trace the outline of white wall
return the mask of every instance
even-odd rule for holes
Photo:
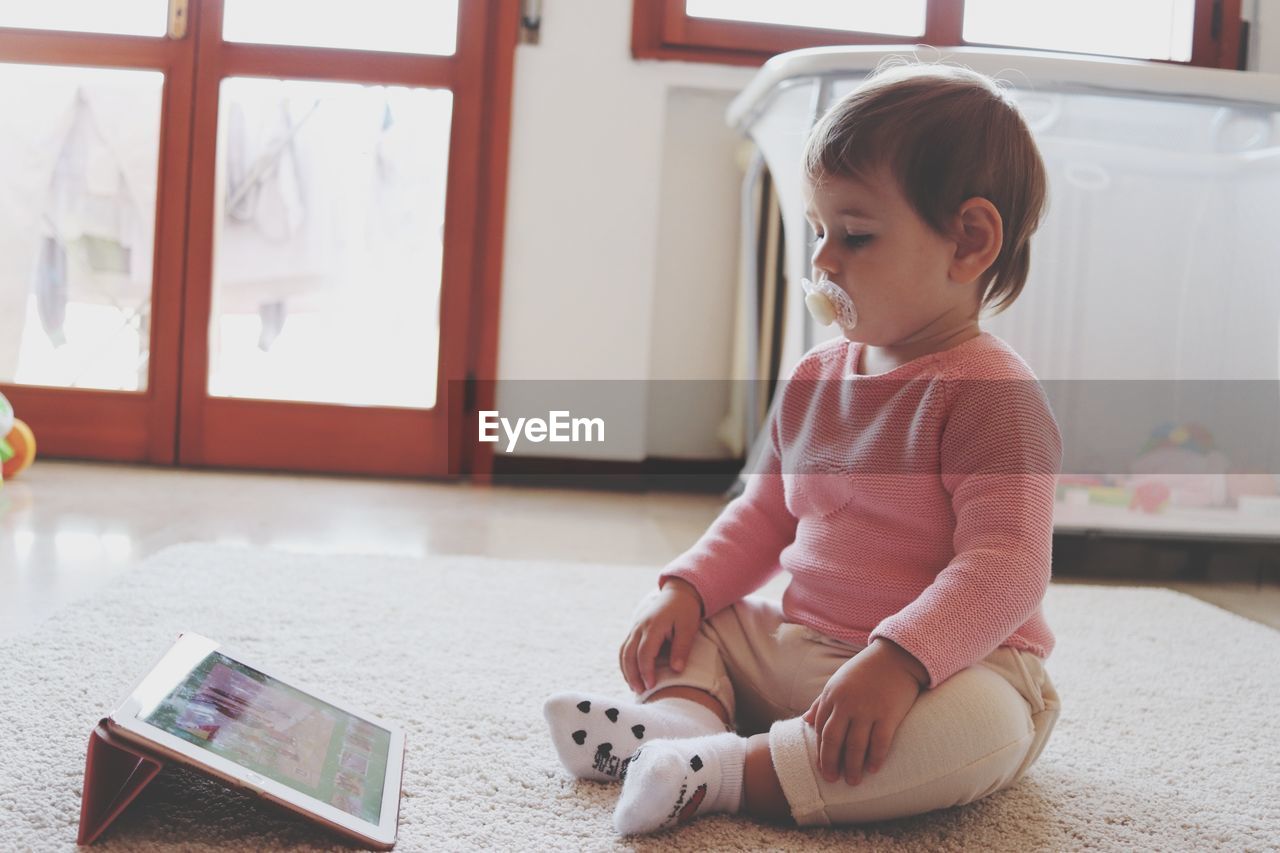
[[[653,377],[725,377],[731,352],[732,310],[719,307],[732,296],[736,247],[737,196],[727,169],[733,158],[732,136],[722,128],[728,99],[750,80],[755,70],[714,65],[633,60],[630,53],[631,3],[623,0],[546,0],[540,43],[517,48],[497,374],[501,380],[641,380]],[[608,458],[637,460],[651,454],[644,399],[629,393],[637,404],[627,416],[635,419],[628,447],[611,446]],[[568,445],[521,445],[527,455],[590,455],[564,450]],[[663,200],[663,185],[681,190],[681,198]]]
[[[749,144],[724,121],[731,94],[686,88],[670,88],[667,93],[665,130],[663,138],[651,329],[652,336],[648,375],[652,379],[646,448],[649,455],[658,457],[717,458],[727,454],[717,435],[728,410],[734,339],[738,324],[741,171],[733,152]]]

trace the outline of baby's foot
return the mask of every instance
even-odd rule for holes
[[[741,807],[746,740],[733,732],[682,740],[660,740],[647,744],[632,756],[625,771],[623,788],[614,813],[614,824],[618,834],[627,835],[654,832],[687,822],[699,815],[716,812],[737,813]]]
[[[561,693],[549,697],[544,706],[544,711],[559,758],[566,769],[578,778],[607,781],[620,778],[631,756],[643,743],[656,738],[678,738],[724,732],[727,727],[712,711],[688,699],[665,699],[644,705],[586,693]]]

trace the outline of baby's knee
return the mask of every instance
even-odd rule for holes
[[[666,656],[662,656],[655,662],[654,681],[648,689],[636,694],[637,701],[646,702],[667,696],[689,699],[707,705],[719,716],[727,721],[733,721],[735,713],[734,692],[724,663],[715,644],[705,637],[699,636],[694,642],[682,669],[678,672],[672,668]]]
[[[859,823],[898,818],[971,803],[1015,783],[1025,768],[1036,737],[1029,706],[1007,682],[988,670],[973,667],[921,695],[896,732],[889,756],[878,772],[865,775],[858,785],[848,785],[842,778],[832,784],[823,779],[818,767],[818,747],[815,729],[799,718],[777,722],[770,731],[770,749],[781,785],[799,825],[812,826]]]

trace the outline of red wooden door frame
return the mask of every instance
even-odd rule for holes
[[[185,197],[190,147],[193,58],[193,40],[0,28],[0,62],[152,70],[163,73],[151,304],[151,329],[147,389],[142,392],[116,392],[6,384],[0,387],[13,404],[16,414],[32,426],[42,455],[172,464],[176,457],[175,434],[178,392],[179,331],[182,303]]]
[[[450,451],[461,473],[480,485],[491,483],[495,445],[478,441],[478,410],[495,410],[499,325],[505,224],[515,53],[520,34],[520,0],[492,0],[495,17],[487,28],[489,40],[484,65],[486,76],[483,92],[485,133],[481,135],[479,157],[483,173],[477,190],[479,230],[475,244],[478,257],[476,281],[470,296],[466,362],[475,385],[470,410],[461,411],[452,424],[457,433],[459,452]],[[456,383],[450,396],[460,400],[463,389]]]

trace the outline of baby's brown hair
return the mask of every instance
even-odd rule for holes
[[[994,79],[958,65],[920,63],[883,67],[829,109],[812,129],[804,153],[805,177],[817,185],[825,175],[860,179],[885,166],[917,214],[939,234],[947,235],[961,202],[976,196],[989,200],[1000,214],[1003,226],[1003,247],[983,278],[980,306],[998,313],[1013,303],[1025,285],[1030,263],[1030,239],[1040,222],[1046,202],[1045,167],[1027,125],[1012,101]]]

